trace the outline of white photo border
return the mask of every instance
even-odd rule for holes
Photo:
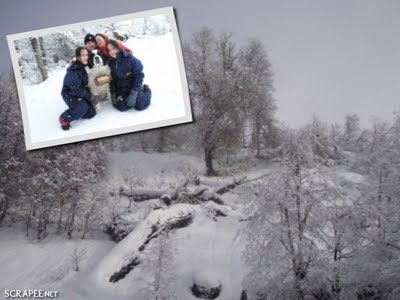
[[[81,22],[20,33],[7,35],[7,40],[9,49],[16,82],[22,116],[26,150],[31,150],[94,139],[111,136],[168,126],[192,122],[193,121],[187,79],[184,65],[182,49],[177,26],[173,7],[162,8],[122,15]],[[18,57],[14,41],[26,38],[37,37],[62,31],[67,31],[80,29],[84,27],[94,26],[105,23],[112,23],[134,19],[149,17],[156,15],[167,15],[169,18],[175,49],[179,71],[185,109],[185,115],[182,117],[169,119],[143,124],[139,124],[117,129],[103,130],[98,132],[86,134],[79,134],[68,137],[55,139],[43,142],[32,142],[31,137],[26,104],[24,93],[22,76],[18,61]]]

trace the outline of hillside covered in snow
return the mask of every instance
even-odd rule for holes
[[[60,291],[59,299],[137,299],[196,299],[193,290],[195,285],[202,287],[205,294],[216,288],[216,299],[242,299],[244,279],[250,270],[243,255],[248,237],[249,224],[256,218],[254,207],[258,193],[267,193],[265,188],[279,171],[279,166],[258,161],[242,166],[241,172],[227,176],[208,178],[201,175],[204,171],[201,160],[193,156],[180,154],[149,154],[137,152],[111,154],[108,174],[100,186],[115,192],[110,193],[95,212],[105,220],[113,220],[115,226],[107,234],[98,232],[83,240],[76,236],[68,241],[56,235],[50,235],[42,243],[23,236],[20,229],[2,228],[0,236],[2,272],[0,280],[2,289],[20,288],[37,288]],[[348,205],[353,205],[366,190],[367,178],[342,166],[318,171],[310,169],[313,180],[320,180],[317,173],[324,172],[325,179],[341,193]],[[333,238],[332,227],[325,223],[321,228],[326,236]],[[165,193],[172,197],[172,202],[166,201],[166,195],[160,198],[150,196],[157,191]],[[149,200],[141,200],[137,197],[128,197],[129,192],[139,195],[150,195]],[[320,240],[319,251],[329,254],[329,247]],[[274,209],[263,216],[274,218]],[[336,202],[337,208],[342,207],[343,203]],[[325,202],[326,207],[332,207],[332,203]],[[271,244],[271,252],[278,255]],[[182,195],[193,195],[191,200]],[[115,215],[110,219],[111,209]],[[275,227],[271,222],[269,231]],[[181,185],[186,182],[185,188]]]

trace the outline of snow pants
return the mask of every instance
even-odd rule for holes
[[[67,99],[63,98],[65,103],[67,104],[69,108],[61,114],[61,118],[65,121],[69,122],[83,118],[85,119],[89,119],[93,118],[96,114],[95,108],[93,106],[90,102],[85,99],[79,100],[81,101],[76,101],[71,99]]]
[[[137,96],[136,103],[133,107],[135,109],[136,110],[141,111],[145,109],[150,105],[151,99],[151,91],[150,89],[144,90],[143,87],[139,90],[139,92]],[[122,101],[116,101],[116,103],[113,103],[113,106],[120,111],[126,111],[132,108],[132,107],[132,106],[127,105],[127,97],[128,96],[124,97]]]

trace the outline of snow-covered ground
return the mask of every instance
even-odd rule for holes
[[[215,287],[221,285],[221,293],[217,299],[233,300],[239,299],[242,289],[242,281],[248,270],[242,259],[242,254],[245,244],[245,238],[243,230],[246,225],[248,194],[255,192],[245,184],[222,196],[223,206],[210,201],[199,204],[178,203],[168,207],[157,200],[134,203],[131,208],[130,218],[135,221],[132,232],[118,243],[111,242],[105,235],[101,234],[95,239],[82,240],[77,238],[71,240],[55,235],[51,235],[41,242],[35,242],[25,236],[22,228],[0,228],[0,289],[22,289],[29,288],[61,291],[59,299],[124,299],[147,300],[148,282],[154,279],[153,270],[149,269],[149,260],[155,263],[158,237],[145,241],[154,232],[153,225],[160,226],[171,218],[190,214],[193,218],[189,225],[171,231],[168,236],[168,245],[173,255],[167,257],[169,272],[162,274],[169,277],[168,289],[173,291],[174,299],[191,300],[197,299],[192,294],[191,288],[194,283]],[[123,178],[127,172],[133,174],[133,188],[163,189],[175,183],[183,183],[189,174],[200,174],[204,172],[203,161],[199,158],[176,153],[153,153],[131,152],[111,154],[105,186],[113,186],[117,190],[125,184]],[[357,185],[365,181],[361,175],[349,171],[342,167],[332,168],[332,177],[354,199],[358,198]],[[235,175],[236,180],[245,175],[253,182],[262,183],[265,177],[273,176],[274,166],[260,167],[261,163]],[[201,176],[201,184],[212,188],[232,182],[233,176],[205,178]],[[141,262],[117,282],[110,282],[110,277],[126,266],[136,256]],[[79,261],[80,269],[77,273],[72,268],[71,256],[75,253],[82,254]],[[227,216],[215,216],[215,209],[221,210]],[[160,209],[154,209],[154,204],[162,205]],[[138,249],[145,243],[144,250]]]
[[[177,204],[164,211],[156,210],[129,235],[122,241],[104,258],[100,262],[95,272],[99,284],[104,285],[113,290],[116,295],[133,295],[132,291],[139,291],[144,288],[142,279],[145,275],[141,266],[136,267],[122,279],[115,283],[110,283],[109,278],[118,271],[135,255],[139,254],[138,248],[151,230],[151,225],[171,217],[184,214],[189,212],[194,216],[192,224],[184,228],[176,230],[170,237],[174,255],[167,260],[172,261],[174,274],[169,289],[173,290],[177,299],[198,299],[192,295],[190,288],[195,281],[197,284],[205,282],[212,287],[222,286],[221,294],[218,299],[236,299],[242,290],[241,283],[244,274],[245,268],[241,260],[241,253],[243,249],[243,241],[237,231],[244,225],[238,221],[241,215],[229,209],[228,217],[221,217],[214,220],[206,213],[212,204],[203,206],[183,204]],[[144,251],[143,257],[149,254]]]
[[[143,39],[129,39],[125,44],[133,50],[135,56],[141,60],[144,66],[145,79],[144,83],[150,85],[152,92],[152,101],[150,107],[144,111],[139,112],[132,109],[125,112],[119,112],[109,103],[102,103],[102,110],[91,120],[79,120],[72,123],[72,129],[68,131],[61,130],[58,120],[59,115],[67,108],[60,94],[66,69],[52,70],[47,80],[37,85],[24,85],[24,93],[26,102],[29,125],[32,143],[45,142],[68,137],[102,132],[108,130],[116,130],[139,124],[149,126],[155,122],[185,117],[185,106],[175,48],[172,34],[167,34],[162,36]]]
[[[51,237],[40,243],[30,241],[24,236],[22,231],[14,232],[4,229],[0,230],[0,263],[2,271],[0,275],[0,289],[33,289],[56,290],[60,292],[59,299],[124,299],[147,300],[140,291],[144,288],[142,279],[147,274],[140,264],[124,278],[114,284],[109,282],[110,275],[118,269],[140,241],[139,237],[147,227],[144,222],[118,245],[106,240],[68,240],[58,237]],[[243,241],[236,232],[243,223],[238,222],[238,216],[225,217],[213,222],[199,207],[194,206],[190,209],[197,211],[193,224],[184,229],[179,229],[170,236],[174,247],[174,275],[172,284],[169,288],[173,290],[178,299],[197,299],[191,293],[190,289],[195,279],[197,283],[206,281],[217,286],[222,285],[221,296],[217,299],[238,299],[241,292],[241,282],[245,271],[241,258]],[[71,258],[76,248],[85,255],[80,262],[80,272],[73,272]]]
[[[64,237],[54,236],[49,236],[45,241],[37,242],[30,238],[25,237],[24,232],[22,228],[1,228],[0,233],[0,265],[2,271],[0,277],[0,291],[2,298],[4,290],[19,289],[19,290],[30,289],[56,290],[64,292],[72,282],[82,282],[86,275],[91,272],[92,268],[96,265],[98,260],[106,254],[115,244],[104,237],[99,239],[85,240],[78,239],[68,240]],[[72,258],[76,253],[79,258],[79,273],[73,270]],[[76,286],[78,294],[80,284]]]

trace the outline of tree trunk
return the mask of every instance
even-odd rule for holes
[[[39,37],[39,42],[41,53],[43,59],[45,64],[47,63],[46,59],[46,55],[44,47],[44,41],[43,37]]]
[[[331,289],[334,296],[336,300],[340,300],[341,298],[341,290],[342,290],[340,274],[339,269],[339,265],[341,257],[340,243],[340,239],[338,231],[339,230],[335,227],[339,225],[334,224],[334,233],[335,243],[333,259],[335,265],[333,270],[334,276],[334,278]],[[335,218],[339,219],[339,215],[335,214]]]
[[[84,239],[86,234],[88,230],[89,224],[89,219],[92,214],[93,214],[96,202],[93,202],[93,203],[90,210],[85,216],[85,220],[83,232],[82,239]]]
[[[67,229],[67,234],[70,239],[72,238],[72,236],[74,221],[76,212],[77,204],[78,200],[76,198],[71,205],[71,209],[70,212],[69,221]]]
[[[48,202],[45,206],[44,211],[44,218],[43,221],[44,219],[43,227],[45,233],[47,230],[47,226],[50,222],[50,218],[51,210],[51,205],[48,204]]]
[[[83,233],[82,235],[82,239],[85,239],[85,234],[86,236],[89,220],[89,216],[90,218],[89,212],[87,215],[86,213],[85,219]]]
[[[212,163],[213,157],[213,151],[211,148],[207,148],[206,146],[205,151],[205,155],[206,171],[206,175],[209,176],[213,176],[217,174],[213,168],[213,161]]]
[[[304,300],[304,295],[305,297],[302,285],[302,280],[298,279],[300,278],[295,278],[295,291],[297,295],[297,300]]]
[[[61,205],[59,217],[57,228],[57,233],[60,233],[61,229],[62,218],[64,206],[65,200],[63,196],[61,200]]]
[[[260,132],[259,128],[257,128],[256,137],[256,157],[259,158],[260,158]]]
[[[29,230],[31,225],[31,221],[34,216],[35,216],[36,204],[35,200],[34,199],[30,199],[30,210],[27,218],[26,225],[26,236],[29,236]]]
[[[0,206],[0,224],[1,224],[5,217],[9,207],[9,200],[8,200],[4,197],[2,201],[1,199]]]
[[[34,37],[30,39],[34,53],[38,68],[40,72],[42,77],[42,81],[46,80],[48,77],[48,72],[44,62],[40,45],[38,39]]]
[[[30,211],[26,222],[26,237],[30,236],[29,235],[29,231],[31,218],[31,213]]]
[[[256,149],[256,157],[259,158],[260,156],[260,150],[261,144],[260,140],[261,128],[261,122],[259,114],[257,114],[254,126],[254,132],[253,134],[255,147]]]
[[[0,150],[0,155],[3,154],[4,149],[8,140],[7,137],[10,132],[8,130],[2,133],[2,139],[3,141]],[[4,126],[3,124],[8,124],[9,122],[10,110],[10,106],[6,105],[4,106],[3,107],[3,113],[5,108],[6,110],[7,108],[7,112],[3,117],[2,122],[3,127]],[[7,92],[2,89],[0,91],[0,96],[3,100],[4,98],[8,99],[5,101],[10,101],[10,96]],[[3,77],[1,77],[0,80],[3,80]]]
[[[42,208],[39,215],[37,226],[37,240],[41,240],[42,237],[44,232],[44,219],[43,221],[44,216],[43,207]]]
[[[341,287],[341,283],[339,271],[338,267],[335,267],[334,270],[334,281],[332,287],[332,291],[336,300],[341,300],[341,292],[342,288]]]
[[[159,131],[157,140],[157,144],[156,148],[157,152],[162,153],[164,151],[166,140],[165,135],[166,131],[162,129],[162,130]]]
[[[139,138],[140,138],[140,142],[142,150],[144,153],[148,153],[147,148],[148,147],[145,134],[144,133],[140,133]]]

